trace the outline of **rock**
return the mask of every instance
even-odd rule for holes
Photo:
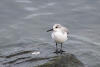
[[[53,59],[42,65],[36,66],[37,67],[84,67],[84,65],[81,61],[77,59],[75,55],[67,53],[68,54],[62,54],[53,58]]]

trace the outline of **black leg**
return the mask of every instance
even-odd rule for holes
[[[56,41],[56,52],[58,52],[57,43]]]
[[[61,51],[62,49],[62,42],[61,44]]]
[[[62,50],[62,44],[61,42],[61,47],[60,52],[62,55],[62,52],[66,52]]]
[[[53,53],[58,53],[59,52],[57,46],[57,41],[56,44],[56,51]]]

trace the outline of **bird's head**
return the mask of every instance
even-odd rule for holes
[[[52,31],[56,31],[62,27],[60,24],[54,24],[52,29],[47,30],[47,32]]]

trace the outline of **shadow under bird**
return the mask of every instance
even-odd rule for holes
[[[62,44],[68,39],[67,35],[68,36],[67,34],[69,33],[67,28],[59,24],[54,24],[52,29],[47,30],[47,32],[52,31],[52,32],[51,36],[54,41],[55,41],[56,45],[56,49],[55,53],[61,53],[62,55],[62,52],[66,52],[62,50]],[[61,44],[61,48],[60,51],[58,51],[57,44]]]

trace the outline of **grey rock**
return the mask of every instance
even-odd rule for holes
[[[42,65],[36,66],[37,67],[85,67],[83,63],[79,60],[77,58],[75,55],[68,53],[64,53],[66,54],[62,54],[55,57],[53,59]]]

